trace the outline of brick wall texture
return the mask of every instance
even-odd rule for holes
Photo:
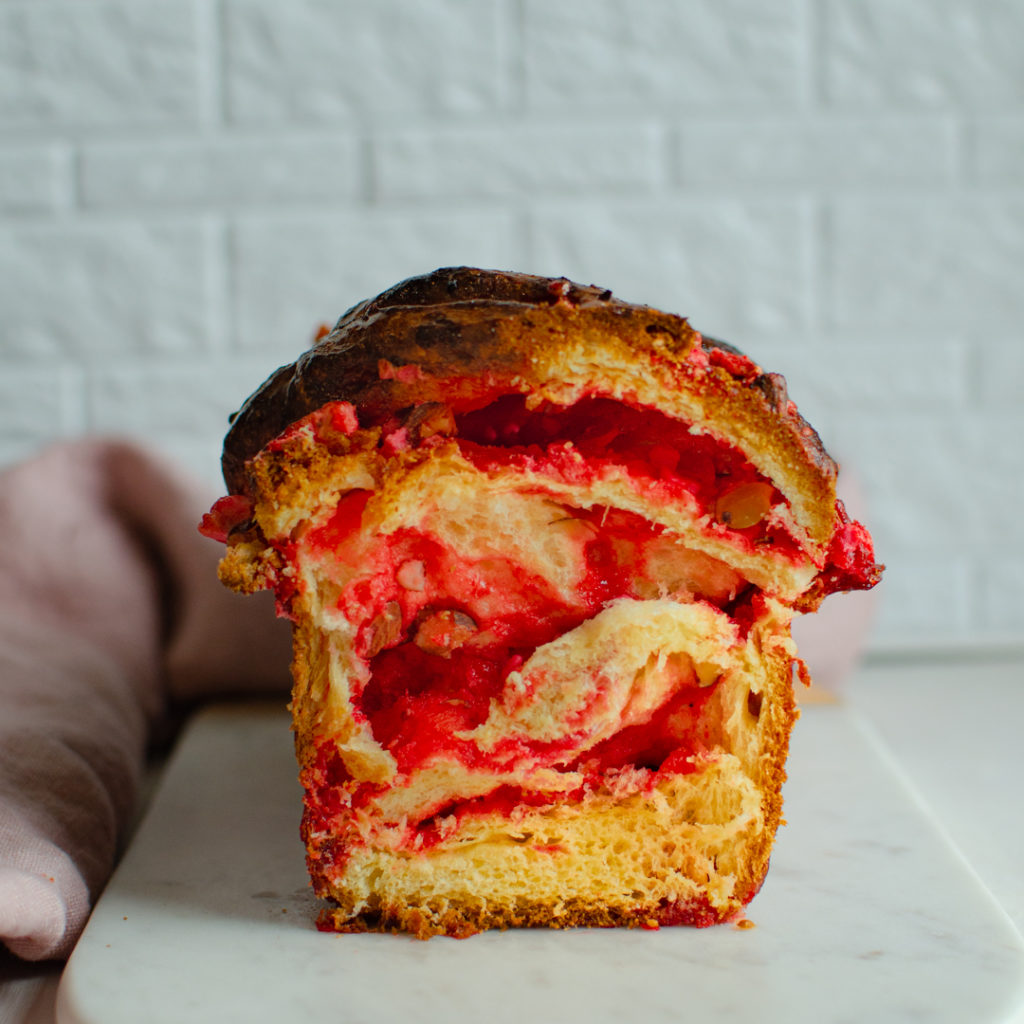
[[[320,323],[404,276],[462,262],[573,277],[689,316],[697,328],[730,340],[788,378],[791,392],[856,483],[888,572],[872,643],[882,647],[1024,643],[1020,525],[1024,491],[1024,10],[1022,0],[373,0],[3,0],[0,4],[0,465],[24,458],[53,439],[100,432],[151,442],[214,482],[226,416],[274,367],[295,357]]]

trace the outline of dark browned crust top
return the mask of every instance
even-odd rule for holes
[[[351,401],[363,416],[380,419],[414,403],[407,385],[380,377],[381,359],[416,363],[429,371],[530,379],[530,346],[553,343],[552,314],[556,307],[570,308],[587,322],[589,331],[621,338],[637,350],[652,350],[652,338],[657,336],[661,351],[682,362],[696,345],[741,354],[729,344],[696,334],[684,318],[616,299],[609,290],[556,278],[455,266],[408,279],[345,312],[332,331],[291,364],[278,369],[234,414],[224,445],[222,467],[229,492],[246,492],[245,463],[291,424],[333,400]],[[779,375],[758,373],[743,383],[764,393],[764,403],[787,425],[809,462],[830,478],[836,470],[815,432],[787,403],[784,381]],[[520,329],[508,330],[511,321]]]

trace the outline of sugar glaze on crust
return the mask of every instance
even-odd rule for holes
[[[333,905],[321,918],[323,928],[460,935],[492,927],[709,924],[736,916],[763,883],[781,811],[789,735],[796,717],[790,618],[838,590],[872,587],[880,575],[866,529],[850,521],[835,496],[836,467],[786,394],[785,382],[727,344],[700,336],[680,317],[617,301],[606,291],[558,279],[454,267],[410,280],[355,308],[294,364],[278,371],[243,405],[225,441],[224,470],[230,492],[206,518],[203,531],[228,543],[220,578],[242,593],[270,587],[294,624],[293,717],[305,804],[302,830],[313,887]]]
[[[610,291],[556,279],[462,267],[443,269],[405,282],[346,312],[332,331],[293,364],[280,369],[241,407],[225,440],[223,466],[229,491],[245,493],[245,462],[291,424],[333,400],[345,400],[376,420],[430,400],[472,404],[478,382],[487,381],[492,393],[521,392],[537,402],[547,398],[564,404],[575,395],[595,393],[656,409],[705,429],[745,450],[770,479],[779,479],[809,537],[820,546],[831,536],[836,467],[813,430],[789,400],[782,375],[766,373],[731,346],[700,335],[681,317],[615,299]],[[382,365],[394,367],[394,374],[380,373]]]

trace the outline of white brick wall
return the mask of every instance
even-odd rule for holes
[[[61,129],[142,128],[195,122],[198,108],[197,22],[194,5],[158,0],[144,4],[112,0],[87,0],[77,3],[44,2],[11,2],[0,6],[0,126],[12,129]]]
[[[686,111],[725,111],[739,107],[761,111],[787,107],[800,96],[808,40],[803,29],[801,0],[641,0],[635,3],[619,0],[523,0],[523,64],[526,104],[531,111],[550,113],[565,105],[599,120],[608,111],[633,113],[648,108],[673,118]]]
[[[792,394],[863,486],[880,554],[888,564],[875,644],[1024,642],[1024,563],[1016,552],[1024,471],[1024,7],[1015,0],[415,0],[4,0],[0,5],[0,464],[24,457],[52,439],[87,432],[124,433],[162,447],[212,480],[227,414],[278,364],[294,358],[320,323],[408,274],[461,262],[571,275],[689,315],[698,328],[733,341],[788,378]]]
[[[477,114],[496,109],[505,94],[508,72],[503,67],[502,20],[505,6],[497,0],[433,0],[429,3],[389,0],[366,3],[317,0],[224,0],[224,79],[228,119],[247,124],[338,123],[358,126],[375,117],[413,114],[451,116]]]
[[[146,206],[158,208],[204,205],[225,208],[249,206],[266,207],[279,203],[310,202],[353,202],[361,195],[361,163],[359,142],[349,137],[292,136],[284,147],[278,138],[196,138],[185,135],[168,135],[146,142],[124,141],[90,143],[81,146],[79,172],[80,201],[84,208],[120,209]]]
[[[617,124],[553,124],[542,121],[494,126],[483,124],[470,128],[421,128],[381,135],[374,148],[374,182],[379,200],[419,200],[491,197],[513,198],[537,192],[553,195],[598,194],[607,190],[640,195],[662,183],[665,175],[664,128],[622,120]]]

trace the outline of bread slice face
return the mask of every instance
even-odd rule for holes
[[[761,887],[778,823],[789,735],[794,722],[792,616],[835,590],[873,585],[879,575],[867,533],[835,501],[835,466],[786,395],[784,383],[730,347],[701,338],[682,318],[615,301],[608,292],[556,280],[457,268],[414,279],[353,310],[297,363],[279,371],[245,404],[225,442],[224,473],[232,493],[213,508],[204,528],[228,543],[220,578],[242,593],[271,587],[294,626],[292,710],[305,805],[302,829],[313,886],[330,904],[320,923],[333,930],[404,930],[423,937],[511,926],[708,924],[734,917]]]

